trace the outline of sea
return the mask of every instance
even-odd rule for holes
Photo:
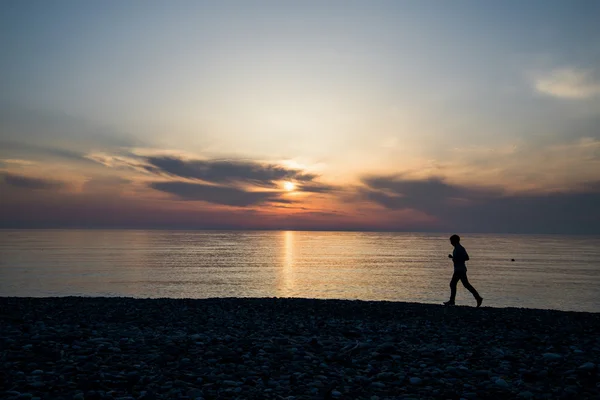
[[[41,297],[68,296],[110,296],[146,298],[282,297],[395,301],[440,304],[449,298],[449,282],[454,268],[448,255],[452,250],[447,234],[429,233],[272,231],[84,230],[0,230],[0,296]],[[484,307],[517,307],[573,311],[600,312],[600,236],[463,234],[461,242],[469,253],[468,279],[484,298]],[[476,301],[459,282],[457,305],[474,306]]]

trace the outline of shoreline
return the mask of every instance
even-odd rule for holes
[[[320,302],[351,303],[358,306],[370,304],[379,304],[382,306],[390,305],[400,307],[408,307],[412,306],[423,307],[437,307],[442,306],[442,302],[438,303],[424,303],[413,301],[391,300],[377,300],[330,298],[292,297],[211,297],[201,298],[181,297],[177,298],[173,297],[144,297],[122,296],[112,295],[108,296],[86,295],[61,295],[59,296],[0,296],[0,302],[13,299],[18,300],[47,300],[51,301],[74,300],[84,299],[89,300],[119,300],[136,302],[139,301],[192,301],[207,302],[216,301],[257,302],[279,301]],[[505,306],[487,306],[484,297],[484,302],[480,309],[495,310],[504,310],[508,311],[512,310],[549,312],[586,314],[595,315],[600,315],[600,310],[596,312],[589,311],[537,308]],[[476,308],[473,301],[469,297],[465,300],[474,304],[457,304],[451,308],[469,309]]]
[[[382,305],[388,304],[398,307],[412,306],[429,307],[438,307],[444,305],[442,300],[438,303],[426,303],[415,301],[393,300],[367,299],[327,298],[297,297],[207,297],[198,298],[184,297],[140,297],[116,295],[71,295],[35,296],[8,295],[0,295],[0,301],[11,299],[32,300],[40,300],[45,299],[50,301],[54,301],[68,299],[109,300],[114,299],[118,300],[139,301],[190,301],[236,301],[240,302],[249,301],[302,301],[352,303],[358,306],[369,303],[374,303]],[[487,305],[487,300],[485,297],[481,309],[496,310],[503,310],[508,311],[512,310],[569,313],[573,313],[595,315],[600,315],[600,310],[596,312],[590,311],[569,309],[551,308],[520,307],[510,306],[491,306]],[[455,304],[452,308],[475,308],[475,300],[469,297],[466,299],[461,299],[462,303]]]
[[[193,299],[106,297],[0,297],[0,398],[127,399],[339,399],[466,398],[580,399],[600,398],[600,313],[534,309],[455,306],[385,301],[339,300],[288,298],[225,298]]]

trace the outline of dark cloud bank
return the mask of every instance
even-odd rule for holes
[[[223,205],[243,207],[267,203],[291,203],[291,201],[281,197],[281,191],[274,190],[279,188],[279,181],[287,180],[296,182],[298,191],[317,193],[326,193],[334,191],[334,187],[316,182],[317,175],[305,173],[299,170],[287,168],[283,166],[271,164],[263,164],[251,161],[229,160],[186,160],[176,157],[149,157],[145,159],[146,164],[144,168],[149,172],[174,178],[184,178],[193,181],[167,181],[150,183],[151,188],[174,195],[181,199],[203,201]],[[239,185],[249,185],[269,190],[246,190]]]
[[[150,172],[169,174],[173,176],[191,179],[196,179],[212,183],[225,184],[242,182],[269,188],[277,188],[277,181],[284,180],[292,180],[304,182],[312,181],[318,176],[311,174],[306,174],[301,171],[270,164],[265,164],[249,161],[225,160],[185,160],[175,157],[149,157],[145,160],[150,164],[147,168]]]
[[[396,210],[410,208],[422,211],[439,219],[440,223],[439,230],[467,232],[547,233],[561,233],[600,234],[600,184],[594,183],[578,191],[543,194],[519,195],[509,195],[500,190],[453,185],[436,178],[421,180],[408,180],[392,176],[367,177],[363,181],[365,187],[359,191],[361,197],[376,203],[390,210]]]
[[[62,182],[46,179],[29,177],[21,175],[9,173],[0,173],[0,178],[6,186],[23,189],[39,189],[43,190],[48,189],[59,189],[65,186]]]
[[[129,204],[126,211],[120,212],[119,198],[115,195],[110,213],[100,204],[94,212],[82,211],[97,203],[89,199],[70,209],[63,207],[70,194],[62,193],[63,199],[50,204],[46,200],[51,193],[59,194],[66,183],[8,173],[0,173],[0,209],[0,227],[43,227],[45,215],[52,215],[53,226],[83,226],[78,221],[85,221],[87,227],[105,226],[108,215],[115,226],[124,227],[214,228],[325,229],[372,229],[352,222],[352,216],[343,224],[332,224],[315,218],[309,222],[291,218],[283,225],[262,220],[267,217],[248,213],[253,211],[247,207],[268,203],[272,205],[291,202],[275,189],[279,180],[294,180],[300,190],[337,196],[337,200],[348,203],[355,201],[377,204],[390,212],[390,223],[384,226],[378,225],[376,229],[403,230],[409,226],[394,217],[394,211],[411,209],[420,211],[435,218],[438,224],[423,226],[424,230],[455,232],[600,234],[600,182],[594,182],[576,191],[541,194],[508,194],[500,189],[495,189],[454,185],[439,179],[410,180],[399,176],[372,176],[363,178],[360,188],[340,188],[323,185],[316,181],[316,176],[280,166],[240,161],[189,161],[171,157],[153,157],[147,159],[146,168],[158,176],[168,177],[172,180],[151,183],[150,187],[188,201],[201,201],[236,207],[237,211],[220,211],[218,217],[208,209],[198,212],[196,218],[188,219],[181,213],[169,220],[169,213],[162,210],[160,223],[152,224],[152,216],[159,212],[148,206],[136,208]],[[120,224],[115,219],[117,215],[136,216],[137,223],[129,217]],[[250,184],[264,189],[256,191],[246,190],[239,185]],[[13,191],[21,193],[19,200],[11,201]],[[39,198],[35,193],[44,189],[45,196]],[[73,208],[81,209],[78,214]]]

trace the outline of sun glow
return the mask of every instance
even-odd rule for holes
[[[287,181],[283,183],[283,186],[286,191],[293,191],[295,188],[295,184],[292,182]]]

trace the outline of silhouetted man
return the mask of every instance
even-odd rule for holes
[[[457,234],[450,236],[450,241],[454,248],[453,254],[449,254],[448,257],[452,259],[454,264],[454,272],[450,283],[451,293],[450,300],[444,303],[444,305],[450,306],[455,304],[455,299],[458,280],[460,280],[466,289],[472,293],[477,302],[477,308],[482,304],[483,299],[472,285],[468,281],[466,263],[469,259],[469,257],[464,247],[460,243],[460,238]]]

